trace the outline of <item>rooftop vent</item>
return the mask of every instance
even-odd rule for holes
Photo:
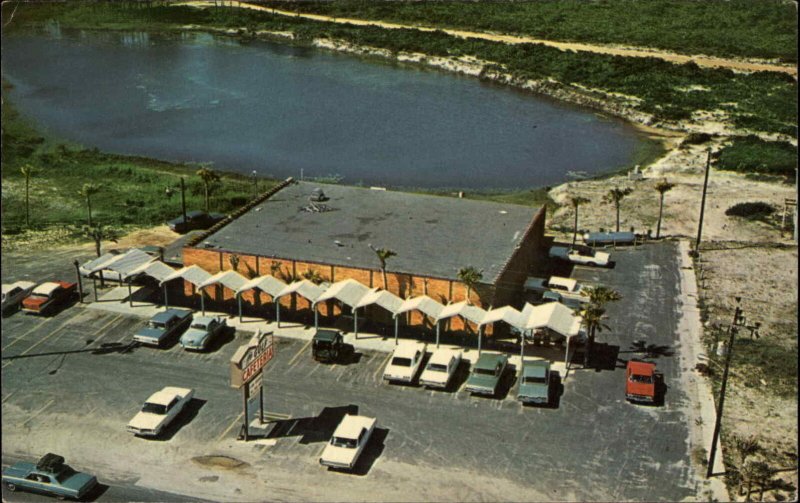
[[[321,188],[317,188],[313,189],[312,193],[309,199],[313,202],[323,202],[328,200],[329,198],[326,196]]]

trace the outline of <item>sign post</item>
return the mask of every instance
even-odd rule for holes
[[[259,417],[262,425],[264,421],[262,380],[263,376],[263,367],[274,357],[275,349],[272,332],[261,333],[259,329],[247,344],[241,345],[230,359],[230,384],[232,388],[242,389],[243,393],[244,423],[242,427],[242,435],[245,441],[249,440],[249,416],[248,405],[250,397],[258,391],[260,412]]]

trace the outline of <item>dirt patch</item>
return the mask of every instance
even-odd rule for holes
[[[168,226],[164,225],[154,227],[136,230],[128,234],[120,239],[118,244],[120,248],[125,248],[151,245],[156,246],[167,246],[181,236],[170,230]]]
[[[236,469],[250,467],[249,463],[237,459],[229,456],[221,455],[209,455],[207,456],[200,456],[192,458],[192,461],[203,466],[216,468],[229,469]]]

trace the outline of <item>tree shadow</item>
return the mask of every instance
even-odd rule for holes
[[[618,358],[620,347],[616,345],[595,342],[590,352],[588,367],[593,369],[598,372],[604,370],[608,370],[612,371],[618,368],[624,368],[624,364],[619,363],[622,361]]]
[[[647,342],[643,340],[637,340],[633,342],[628,350],[620,353],[633,353],[644,354],[643,358],[656,359],[662,356],[669,357],[674,355],[674,350],[669,346],[653,344],[647,344]]]
[[[173,421],[166,426],[157,437],[141,437],[155,441],[169,441],[175,436],[178,431],[193,420],[198,414],[201,408],[206,404],[206,400],[196,398],[192,398],[190,401]]]

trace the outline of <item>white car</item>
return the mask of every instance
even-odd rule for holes
[[[426,346],[424,343],[414,342],[405,342],[397,346],[383,374],[383,379],[392,382],[402,382],[411,383],[416,375],[420,367],[425,354]]]
[[[12,284],[2,284],[2,304],[0,309],[4,311],[9,308],[17,306],[22,300],[30,294],[37,284],[29,281],[19,281]]]
[[[462,353],[458,350],[442,348],[434,351],[420,377],[420,383],[425,386],[435,388],[446,388],[459,365],[462,358]]]
[[[532,277],[528,277],[524,285],[525,289],[540,293],[544,293],[550,291],[560,294],[563,298],[575,300],[582,302],[587,302],[588,298],[580,294],[584,286],[578,283],[575,279],[553,276],[546,280],[542,278]]]
[[[343,469],[353,469],[358,459],[368,442],[375,428],[376,419],[370,417],[346,414],[336,429],[331,439],[325,447],[319,461],[321,465]]]
[[[573,263],[582,265],[608,267],[610,260],[610,253],[599,251],[584,246],[568,247],[555,246],[550,248],[549,255],[550,257],[564,260]]]
[[[140,436],[158,436],[169,423],[174,420],[191,400],[193,396],[194,390],[186,388],[170,387],[165,387],[148,398],[141,409],[127,425],[128,431]]]

